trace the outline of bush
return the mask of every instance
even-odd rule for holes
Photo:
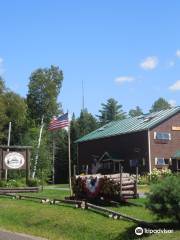
[[[2,180],[0,180],[0,187],[6,187],[6,181]]]
[[[173,221],[180,222],[180,176],[168,176],[163,179],[160,183],[152,185],[150,193],[147,196],[147,203],[146,207],[156,214],[158,218],[169,218],[173,220]]]
[[[20,186],[19,182],[13,179],[12,179],[8,181],[7,180],[6,187],[19,187]]]
[[[138,179],[138,184],[140,185],[149,184],[150,183],[149,178],[149,176],[148,175],[144,175],[140,176],[139,174]]]
[[[172,174],[172,173],[170,169],[165,169],[159,170],[155,168],[154,168],[152,172],[151,173],[150,175],[149,173],[146,175],[138,176],[138,183],[139,185],[146,184],[157,183],[165,177],[173,175]]]
[[[40,185],[40,183],[38,179],[29,179],[27,183],[28,186],[31,187],[36,187]]]

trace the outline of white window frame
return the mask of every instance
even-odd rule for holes
[[[159,133],[168,133],[169,137],[169,139],[157,139],[157,132],[155,132],[154,133],[154,139],[157,140],[163,141],[163,140],[167,141],[165,140],[170,141],[171,139],[171,133],[165,132],[158,132]]]
[[[160,166],[165,166],[166,164],[165,163],[165,159],[162,157],[155,157],[155,165]],[[158,160],[160,159],[164,161],[164,164],[158,164]]]

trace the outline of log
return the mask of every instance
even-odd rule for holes
[[[122,195],[134,195],[134,191],[122,191]]]
[[[125,185],[130,184],[134,184],[134,181],[130,180],[123,180],[122,178],[122,186],[124,184]],[[120,179],[111,179],[113,180],[109,180],[116,183],[121,183]]]
[[[53,201],[58,201],[62,203],[76,204],[81,204],[82,202],[83,201],[77,200],[71,200],[65,199],[67,200],[59,199],[53,199]]]
[[[46,200],[49,198],[47,197],[38,197],[34,196],[22,195],[18,195],[16,196],[20,198],[18,199],[29,199],[42,200]]]
[[[119,172],[118,174],[104,175],[101,176],[114,179],[116,179],[120,178]],[[122,173],[122,178],[128,178],[130,175],[127,173]]]
[[[123,190],[133,189],[134,191],[134,185],[123,185],[122,187],[122,191]]]
[[[114,216],[118,216],[118,217],[133,221],[134,222],[144,224],[150,224],[152,223],[146,222],[145,221],[132,217],[128,216],[119,212],[116,212],[112,210],[102,207],[89,203],[86,204],[89,210],[90,208],[98,210],[104,212],[108,213],[109,217],[110,215]]]

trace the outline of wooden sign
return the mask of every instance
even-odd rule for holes
[[[180,131],[180,126],[172,126],[172,130],[175,131]]]
[[[26,154],[23,150],[21,153],[19,150],[19,152],[15,151],[10,152],[8,151],[3,151],[3,169],[26,169]]]

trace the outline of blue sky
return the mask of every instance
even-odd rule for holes
[[[31,72],[40,67],[48,67],[52,64],[60,66],[64,73],[64,83],[58,100],[63,104],[64,110],[68,109],[78,115],[82,105],[82,92],[81,85],[83,79],[85,92],[85,105],[92,114],[97,114],[101,103],[112,97],[122,104],[126,112],[138,104],[146,113],[158,97],[164,97],[173,104],[180,105],[180,33],[179,29],[180,17],[179,11],[180,7],[180,0],[170,0],[149,1],[141,0],[135,1],[125,0],[109,1],[93,0],[89,1],[47,0],[13,0],[1,0],[1,9],[0,20],[1,24],[0,57],[0,73],[6,81],[7,86],[21,95],[26,96],[28,88],[28,83]]]

